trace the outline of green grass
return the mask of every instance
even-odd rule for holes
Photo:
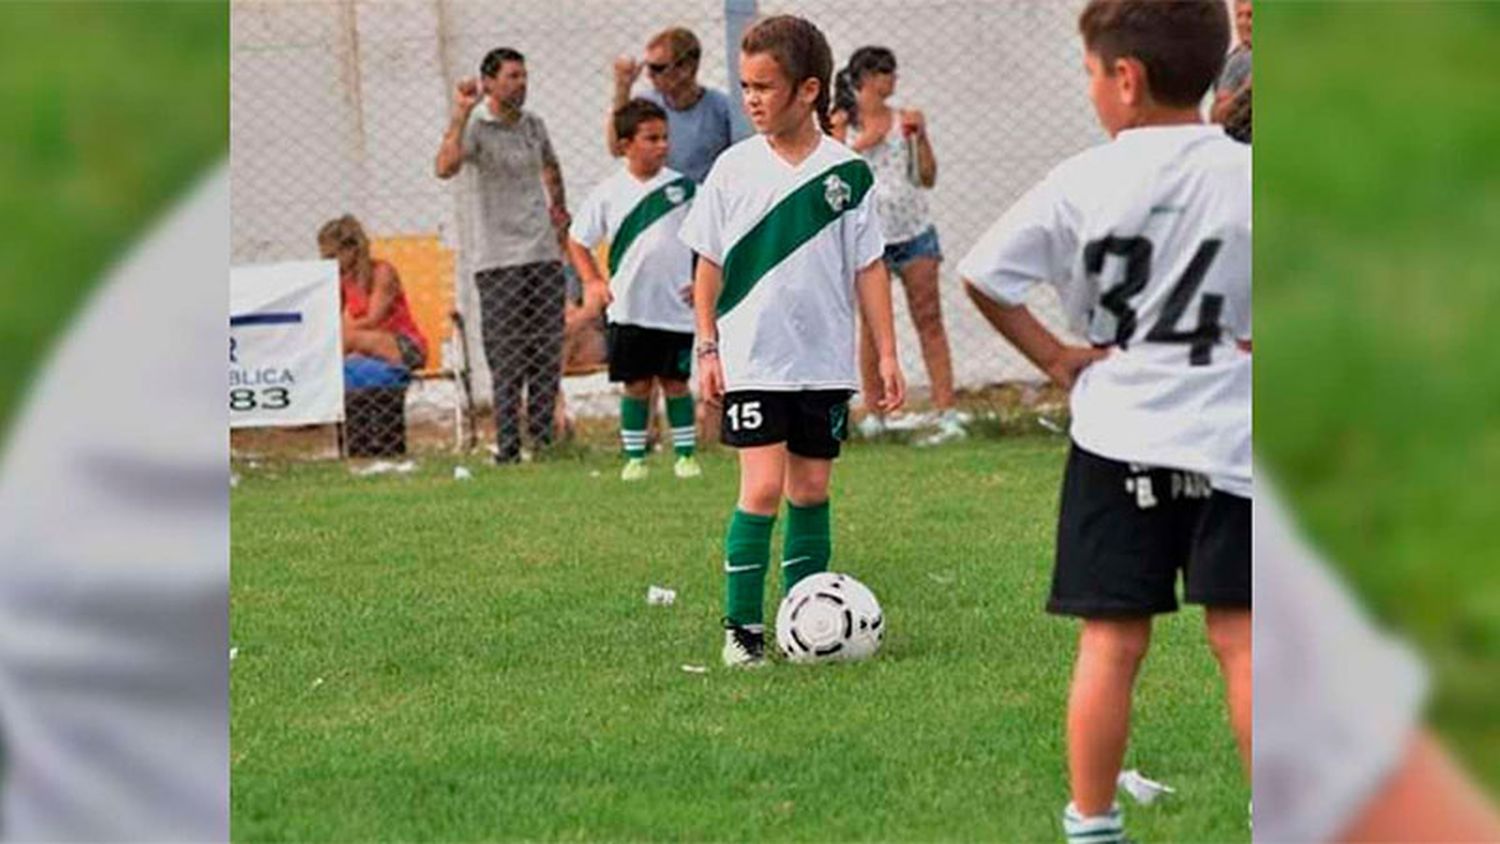
[[[1500,570],[1493,547],[1500,509],[1494,478],[1500,475],[1500,373],[1493,328],[1500,323],[1500,284],[1496,284],[1495,235],[1500,227],[1500,112],[1493,107],[1500,71],[1492,53],[1500,38],[1500,3],[1267,3],[1256,7],[1256,445],[1316,539],[1347,573],[1378,614],[1413,636],[1436,671],[1433,716],[1438,728],[1493,789],[1500,785]]]
[[[931,452],[896,446],[855,446],[839,465],[835,480],[835,568],[853,572],[877,591],[891,625],[885,648],[873,662],[851,666],[776,666],[752,675],[721,669],[719,542],[737,477],[731,455],[709,452],[702,482],[676,482],[661,457],[647,483],[624,487],[613,458],[589,454],[506,470],[477,467],[474,481],[454,482],[451,462],[429,458],[414,475],[354,478],[339,464],[250,469],[233,496],[232,671],[233,830],[235,839],[957,840],[1054,838],[1066,790],[1061,717],[1073,646],[1073,623],[1044,615],[1063,445],[1057,438],[972,442]],[[1200,611],[1163,620],[1142,680],[1130,764],[1176,785],[1181,793],[1164,804],[1129,810],[1130,828],[1145,840],[1244,841],[1247,794],[1227,724],[1215,665],[1202,639]],[[675,607],[649,607],[643,599],[650,583],[678,589]],[[706,675],[685,673],[683,664],[708,666]]]
[[[228,151],[228,3],[9,2],[0,11],[0,250],[0,402],[0,435],[4,432],[18,397],[49,344],[109,266],[165,205],[209,165]]]

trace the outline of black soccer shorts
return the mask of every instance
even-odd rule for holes
[[[620,323],[612,323],[607,326],[606,337],[609,366],[609,381],[614,382],[638,381],[658,377],[669,380],[687,381],[691,375],[693,336],[692,332],[678,332]]]
[[[848,437],[848,405],[852,390],[832,390],[771,391],[757,390],[731,391],[724,395],[721,425],[721,440],[726,445],[737,448],[761,446],[785,442],[790,453],[815,459],[833,459],[839,456],[842,444]]]
[[[1135,465],[1095,455],[1073,444],[1069,455],[1062,487],[1054,576],[1047,610],[1052,613],[1086,617],[1135,616],[1177,611],[1177,573],[1185,575],[1184,600],[1207,607],[1251,608],[1251,500],[1212,489],[1206,476],[1196,473]]]

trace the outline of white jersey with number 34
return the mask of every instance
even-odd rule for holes
[[[1113,459],[1205,473],[1224,491],[1247,497],[1251,495],[1251,356],[1236,344],[1251,334],[1251,148],[1229,139],[1217,125],[1186,125],[1131,129],[1062,163],[995,222],[960,264],[960,274],[1001,304],[1021,304],[1032,286],[1047,281],[1056,286],[1072,331],[1111,354],[1083,371],[1071,394],[1073,440],[1085,449]]]

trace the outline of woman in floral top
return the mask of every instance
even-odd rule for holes
[[[935,184],[937,167],[922,111],[915,109],[893,109],[887,102],[896,89],[896,56],[885,47],[867,46],[856,50],[836,78],[832,120],[835,136],[864,157],[874,171],[877,204],[886,245],[885,258],[890,270],[901,278],[931,384],[931,399],[939,413],[938,432],[922,441],[930,445],[966,435],[955,408],[951,353],[942,318],[939,285],[940,245],[924,192]],[[860,365],[868,396],[876,378],[871,337],[863,333]],[[884,418],[872,411],[859,426],[866,435],[877,435],[885,429]]]

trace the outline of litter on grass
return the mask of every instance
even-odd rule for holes
[[[416,468],[416,463],[412,460],[407,460],[397,463],[384,460],[378,460],[365,466],[351,469],[352,474],[359,477],[365,477],[392,473],[405,474],[413,472]]]
[[[1165,794],[1175,794],[1176,790],[1172,787],[1145,777],[1137,769],[1130,769],[1121,772],[1116,780],[1119,788],[1129,794],[1138,803],[1142,805],[1149,805]]]

